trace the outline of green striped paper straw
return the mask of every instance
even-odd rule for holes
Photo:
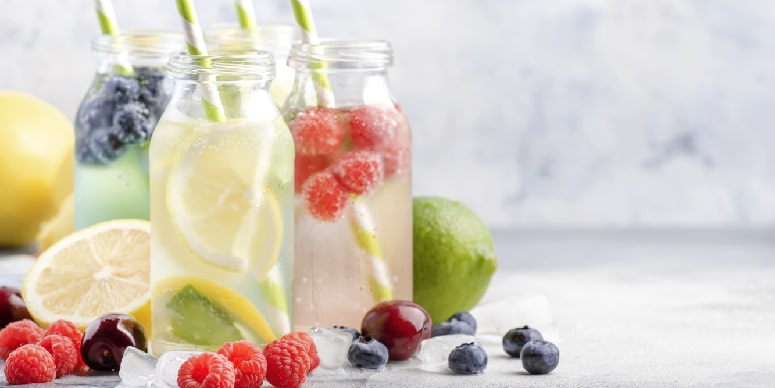
[[[291,3],[296,21],[302,32],[302,41],[311,44],[318,44],[319,42],[314,21],[310,7],[309,0],[291,0]],[[326,107],[335,107],[335,102],[334,97],[330,83],[326,75],[318,72],[313,72],[312,77],[317,86],[316,90],[318,99],[318,105]],[[318,68],[324,68],[326,64],[320,64]]]
[[[100,27],[101,33],[105,35],[118,36],[119,34],[119,30],[116,15],[110,0],[95,0],[95,9]],[[121,75],[129,76],[134,74],[133,68],[124,55],[120,54],[117,62],[114,66],[114,72]]]
[[[197,56],[204,56],[208,55],[202,32],[193,2],[190,0],[176,0],[177,7],[178,11],[184,31],[188,53]],[[225,121],[225,113],[217,88],[211,83],[213,77],[209,74],[205,74],[200,77],[202,93],[202,100],[208,120],[216,122]]]
[[[257,24],[252,0],[235,0],[235,5],[238,17],[240,27],[245,30],[255,33],[257,30]]]

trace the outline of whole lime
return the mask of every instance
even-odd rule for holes
[[[413,203],[413,298],[416,303],[424,307],[434,322],[446,321],[455,312],[468,310],[475,306],[484,294],[497,267],[497,261],[492,236],[480,218],[471,210],[460,202],[437,197],[415,197]]]

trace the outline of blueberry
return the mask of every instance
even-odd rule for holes
[[[150,110],[158,115],[163,111],[169,99],[169,95],[165,91],[164,85],[165,75],[161,70],[150,67],[139,67],[135,69],[140,89],[139,94],[139,100],[145,104]]]
[[[88,136],[85,140],[87,145],[88,155],[82,160],[88,163],[101,164],[106,164],[111,162],[119,157],[123,153],[124,149],[123,145],[114,133],[112,133],[111,128],[94,128],[89,132]]]
[[[476,332],[477,328],[477,323],[475,318],[470,313],[465,311],[461,311],[454,314],[446,321],[456,321],[454,320],[465,322],[471,327],[473,331],[472,336]]]
[[[369,335],[359,337],[357,340],[353,341],[348,350],[347,357],[350,364],[355,367],[370,369],[377,369],[386,364],[388,359],[388,350],[386,346]]]
[[[138,99],[140,90],[138,81],[134,78],[116,75],[112,75],[106,80],[104,87],[104,93],[107,99],[119,104],[124,104]]]
[[[467,322],[455,320],[451,320],[453,321],[448,321],[437,324],[432,327],[432,337],[448,335],[459,334],[474,335],[475,331]]]
[[[88,132],[91,128],[108,126],[112,125],[115,107],[114,103],[105,99],[100,96],[98,96],[83,103],[79,108],[76,117],[76,130],[79,134]]]
[[[537,330],[529,327],[526,325],[521,328],[510,329],[502,338],[502,345],[505,352],[513,357],[520,358],[520,352],[525,344],[532,340],[543,340],[541,333]]]
[[[460,345],[451,351],[448,357],[448,365],[450,370],[457,374],[475,374],[483,372],[487,365],[488,357],[486,353],[482,347],[475,343],[467,343]]]
[[[342,331],[352,335],[353,339],[353,341],[358,340],[361,335],[360,334],[356,329],[348,327],[336,325],[332,327],[332,329]]]
[[[113,121],[113,131],[118,139],[124,144],[137,144],[147,140],[150,136],[152,129],[151,124],[149,121],[150,113],[143,103],[135,102],[131,102],[120,106],[114,116]]]
[[[545,374],[549,373],[555,369],[559,362],[559,350],[555,344],[541,340],[533,340],[523,345],[520,355],[522,363],[524,369],[531,374]]]

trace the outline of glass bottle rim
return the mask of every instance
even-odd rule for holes
[[[215,50],[205,55],[192,55],[185,52],[181,52],[171,55],[167,65],[168,74],[172,77],[178,79],[200,79],[204,75],[214,76],[213,82],[241,79],[252,79],[262,81],[271,81],[275,74],[275,61],[271,52],[260,50]]]
[[[232,47],[231,44],[241,48],[272,51],[277,56],[287,56],[294,41],[299,38],[299,31],[297,26],[289,23],[261,23],[257,25],[257,31],[253,32],[247,31],[232,23],[216,23],[204,29],[204,37],[206,42],[213,47]]]
[[[99,35],[93,38],[92,43],[92,50],[98,55],[126,55],[131,57],[164,58],[175,52],[185,48],[185,41],[181,33],[170,30],[140,30],[125,30],[117,35]]]
[[[346,69],[376,70],[391,66],[393,62],[393,52],[390,43],[384,40],[368,39],[334,38],[330,39],[321,39],[317,44],[295,41],[290,52],[288,64],[298,70],[303,69],[329,70]]]

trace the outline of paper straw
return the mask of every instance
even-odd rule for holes
[[[369,268],[368,280],[373,299],[375,303],[393,299],[392,288],[389,276],[389,271],[386,264],[376,236],[376,226],[367,207],[362,198],[355,198],[349,208],[349,213],[350,225],[356,244],[362,249],[365,254]]]
[[[369,208],[364,204],[362,199],[356,197],[349,208],[348,216],[355,243],[362,249],[366,256],[367,263],[369,267],[368,281],[372,297],[375,303],[393,298],[389,272],[376,236],[376,226],[372,218]],[[290,0],[294,12],[295,18],[302,31],[302,40],[309,44],[318,44],[319,42],[309,0]],[[312,76],[315,83],[319,106],[334,107],[335,103],[332,90],[326,74],[312,71]],[[326,64],[320,64],[319,68],[323,68]]]
[[[101,33],[105,35],[118,36],[119,34],[119,30],[116,15],[110,0],[95,0],[95,9],[100,26]],[[133,67],[126,57],[125,53],[119,53],[117,62],[114,66],[114,72],[121,75],[130,76],[134,74]]]
[[[302,32],[302,41],[309,44],[318,44],[319,42],[313,17],[312,16],[309,0],[291,0],[291,4],[293,9],[295,18]],[[331,86],[326,74],[312,71],[312,76],[317,86],[316,91],[318,99],[318,105],[326,107],[335,107],[335,101]],[[320,64],[318,68],[324,68],[326,64]]]
[[[178,11],[184,31],[188,51],[189,55],[204,56],[208,55],[202,32],[193,2],[190,0],[176,0],[177,7]],[[216,122],[225,121],[225,113],[217,88],[212,84],[213,78],[211,74],[205,74],[200,77],[202,94],[202,100],[208,120]]]
[[[245,30],[255,33],[257,30],[257,24],[252,0],[235,0],[235,5],[238,17],[240,27]]]
[[[259,283],[260,288],[268,305],[265,312],[267,316],[267,320],[278,338],[291,331],[291,324],[288,312],[289,310],[285,292],[279,270],[278,265],[275,265],[268,274],[266,279]]]

